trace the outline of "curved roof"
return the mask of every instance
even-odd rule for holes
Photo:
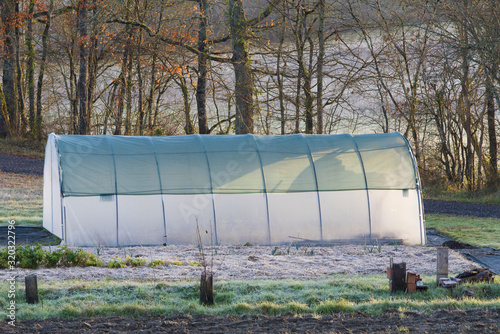
[[[90,136],[68,135],[54,135],[60,156],[62,191],[63,196],[125,195],[235,193],[278,193],[375,189],[416,189],[418,177],[409,145],[405,138],[399,133],[365,135],[306,135],[268,136],[246,135],[193,135],[165,137]]]

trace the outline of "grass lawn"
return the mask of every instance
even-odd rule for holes
[[[388,279],[383,275],[335,275],[330,278],[304,281],[287,280],[273,281],[264,280],[246,281],[227,281],[214,283],[215,305],[207,307],[199,304],[199,282],[185,282],[167,283],[114,280],[91,281],[68,280],[60,282],[39,282],[40,304],[28,305],[24,300],[24,285],[18,282],[16,292],[17,319],[59,317],[66,318],[120,315],[133,317],[158,314],[171,314],[175,313],[224,315],[229,314],[258,314],[275,315],[288,313],[299,314],[305,313],[322,314],[359,311],[368,314],[376,315],[390,309],[395,309],[401,312],[413,310],[429,313],[438,309],[459,309],[500,308],[500,283],[484,284],[462,285],[453,290],[438,288],[433,285],[434,276],[423,276],[424,283],[430,284],[429,292],[409,294],[400,293],[390,294]],[[8,303],[8,286],[5,282],[0,285],[0,318],[4,318]],[[473,292],[473,297],[465,297],[466,288]]]
[[[18,226],[42,226],[43,206],[43,176],[8,173],[0,173],[0,225],[7,225],[9,220],[15,220]]]
[[[500,219],[492,218],[482,218],[462,216],[454,216],[434,214],[432,215],[426,215],[426,228],[435,228],[439,233],[444,234],[455,240],[475,246],[482,247],[491,247],[500,249]]]

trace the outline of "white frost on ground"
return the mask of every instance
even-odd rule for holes
[[[285,255],[272,255],[275,246],[218,246],[213,257],[213,269],[215,279],[220,280],[284,279],[288,278],[302,280],[316,278],[325,278],[333,274],[384,274],[392,256],[395,263],[406,262],[407,270],[422,274],[432,274],[436,272],[436,247],[418,247],[386,245],[380,248],[376,246],[348,245],[329,247],[295,247],[281,246],[278,251]],[[145,258],[148,263],[154,260],[161,259],[168,263],[172,261],[182,261],[182,265],[169,264],[152,268],[147,266],[115,269],[94,267],[50,268],[39,268],[35,270],[17,269],[14,272],[6,269],[0,271],[0,279],[4,282],[15,274],[18,280],[24,280],[25,276],[34,273],[40,281],[59,281],[65,279],[102,280],[107,278],[116,279],[177,281],[198,279],[202,268],[189,265],[189,261],[200,261],[199,248],[192,246],[160,246],[151,247],[100,248],[99,253],[105,264],[114,257],[121,257],[123,261],[126,255]],[[454,251],[449,249],[449,273],[454,274],[479,266]],[[96,254],[96,247],[84,249]],[[211,250],[205,249],[209,263]]]

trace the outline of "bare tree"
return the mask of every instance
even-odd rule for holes
[[[5,100],[5,107],[7,112],[3,114],[2,123],[3,123],[0,128],[3,128],[3,135],[15,136],[19,134],[19,122],[17,77],[16,54],[16,38],[15,34],[16,18],[15,10],[17,1],[13,0],[9,0],[1,2],[1,18],[3,27],[4,35],[5,54],[3,62],[3,74],[2,78],[3,88],[3,96]]]
[[[79,41],[79,76],[78,83],[79,105],[79,134],[89,134],[90,127],[87,108],[88,108],[87,90],[88,88],[87,83],[88,49],[88,26],[87,13],[89,4],[88,0],[78,0],[78,19]]]

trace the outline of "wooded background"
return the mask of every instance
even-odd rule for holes
[[[48,133],[137,135],[216,134],[364,133],[399,131],[410,139],[423,179],[471,190],[497,187],[499,183],[497,155],[497,118],[500,53],[500,3],[496,0],[257,0],[2,0],[1,5],[1,34],[0,137],[26,137],[43,142]]]

